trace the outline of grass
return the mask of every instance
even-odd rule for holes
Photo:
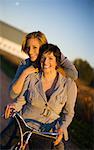
[[[81,150],[93,150],[94,148],[94,131],[93,126],[94,128],[93,124],[94,125],[93,123],[86,122],[81,120],[77,120],[76,118],[74,119],[73,120],[73,121],[70,126],[69,130],[69,134],[71,135],[73,142],[77,144]]]

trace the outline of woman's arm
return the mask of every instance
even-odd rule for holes
[[[72,79],[68,79],[67,84],[67,94],[66,92],[67,96],[67,100],[64,108],[63,109],[61,116],[62,114],[62,125],[60,126],[59,127],[57,131],[58,133],[57,139],[55,140],[54,145],[58,145],[61,141],[64,136],[65,141],[69,140],[68,139],[68,135],[67,128],[70,124],[73,118],[74,114],[74,108],[76,100],[77,92],[77,88],[75,83]]]
[[[26,68],[25,64],[22,63],[18,68],[15,76],[13,82],[12,80],[12,84],[10,86],[10,90],[9,88],[10,92],[10,95],[12,99],[18,98],[16,97],[20,94],[23,87],[24,82],[27,76],[32,73],[35,72],[39,71],[37,70],[39,69],[36,69],[32,66],[31,66],[27,68]]]
[[[28,95],[29,97],[28,90],[30,82],[33,77],[31,73],[25,80],[23,86],[22,90],[20,94],[17,98],[14,103],[16,111],[20,111],[23,107],[23,105],[25,105],[28,100]]]
[[[72,65],[74,64],[70,62],[67,57],[65,57],[62,53],[61,55],[61,68],[63,68],[66,74],[66,76],[67,76],[73,79],[74,80],[76,80],[78,77],[78,72],[74,65]]]
[[[10,94],[12,98],[12,93],[14,92],[17,97],[19,94],[20,94],[23,87],[24,82],[27,76],[32,73],[37,72],[37,69],[34,68],[30,66],[31,67],[29,67],[23,71],[21,75],[19,76],[18,80],[14,83],[12,87],[12,91],[10,91]],[[13,96],[13,98],[14,98],[14,97]]]
[[[19,96],[15,101],[16,102],[13,102],[7,105],[5,109],[5,114],[4,112],[5,116],[6,119],[10,117],[13,111],[14,110],[18,112],[21,110],[26,103],[26,99],[25,94],[27,92],[30,80],[30,76],[28,76],[24,83],[22,91]]]
[[[67,128],[70,124],[71,123],[74,116],[74,110],[77,94],[77,89],[76,85],[74,81],[70,79],[68,79],[67,91],[66,95],[67,93],[67,100],[64,108],[62,113],[63,117],[63,123],[61,127],[64,133],[63,132],[64,136],[64,138],[66,141],[68,137],[67,132]]]

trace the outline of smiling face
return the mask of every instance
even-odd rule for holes
[[[44,72],[47,71],[45,72],[52,71],[56,70],[57,62],[56,63],[56,58],[53,53],[54,52],[46,52],[48,53],[44,53],[42,56],[41,61],[41,67]]]
[[[29,42],[28,46],[29,44],[28,48],[29,48],[28,54],[31,60],[31,61],[35,61],[37,58],[39,54],[39,50],[40,46],[39,40],[36,38],[32,38],[34,39],[31,39],[27,42]]]

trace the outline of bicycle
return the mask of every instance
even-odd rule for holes
[[[34,134],[37,135],[48,138],[55,140],[56,140],[56,139],[58,135],[58,133],[56,132],[43,132],[39,129],[37,129],[28,125],[27,123],[19,113],[15,112],[14,112],[12,116],[16,121],[18,125],[20,133],[20,140],[9,149],[12,150],[27,150],[29,147],[29,142],[33,134],[34,136]],[[26,127],[26,131],[24,133],[22,129],[22,124]],[[37,122],[33,123],[35,122],[32,123],[35,124],[35,126],[39,126],[39,123]],[[32,122],[32,119],[25,119],[30,121]]]

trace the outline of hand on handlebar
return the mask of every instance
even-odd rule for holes
[[[58,136],[54,143],[55,146],[59,144],[61,142],[63,135],[63,131],[60,127],[57,132],[58,132]]]
[[[8,104],[5,109],[5,111],[4,115],[5,119],[7,119],[12,115],[15,110],[15,105],[13,104]]]

